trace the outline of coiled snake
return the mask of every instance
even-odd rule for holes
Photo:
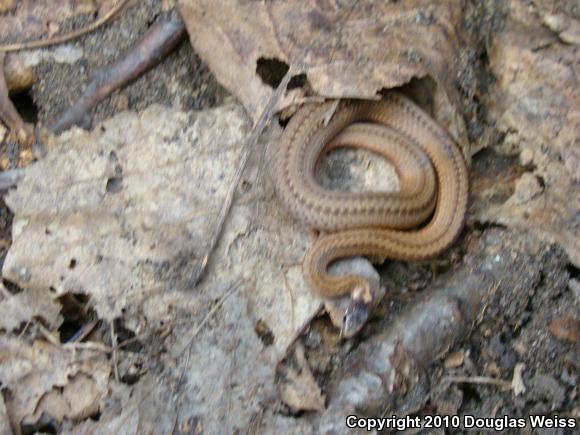
[[[368,281],[357,275],[332,276],[327,270],[330,263],[340,258],[363,255],[384,257],[408,261],[429,259],[447,249],[456,239],[463,227],[468,197],[468,174],[466,164],[459,148],[443,129],[409,99],[393,91],[379,101],[346,100],[338,103],[305,104],[291,119],[283,134],[277,158],[275,181],[277,193],[291,214],[308,225],[323,232],[312,245],[303,260],[303,271],[306,282],[321,297],[330,298],[351,294],[351,304],[345,313],[343,335],[349,337],[358,332],[370,314],[369,308],[372,297]],[[316,171],[321,158],[331,149],[344,146],[359,147],[376,152],[389,161],[394,167],[400,180],[400,190],[396,192],[366,192],[356,193],[326,190],[316,179]],[[429,217],[430,221],[418,229]]]

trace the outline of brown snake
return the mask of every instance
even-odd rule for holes
[[[320,297],[331,298],[351,293],[352,304],[345,314],[343,335],[351,336],[358,332],[370,314],[368,310],[372,297],[367,279],[353,274],[337,276],[330,275],[327,270],[329,264],[340,258],[363,255],[386,257],[403,261],[424,260],[434,257],[452,244],[463,227],[468,197],[468,172],[462,153],[447,133],[416,105],[401,94],[389,93],[382,101],[345,100],[337,104],[332,102],[305,105],[295,114],[287,126],[282,138],[275,173],[277,192],[283,203],[295,217],[324,233],[314,243],[304,258],[303,271],[307,283]],[[398,192],[369,192],[355,193],[326,190],[316,179],[316,171],[322,156],[331,149],[344,146],[361,147],[378,153],[393,164],[402,185]],[[417,229],[430,217],[429,222]]]

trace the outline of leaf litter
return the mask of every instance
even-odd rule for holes
[[[89,304],[103,320],[121,319],[140,336],[161,322],[172,324],[172,333],[165,344],[170,352],[158,358],[163,368],[159,379],[152,367],[135,388],[111,381],[111,364],[98,353],[93,364],[76,366],[68,351],[42,342],[6,342],[13,351],[2,355],[2,380],[12,391],[14,400],[4,401],[14,426],[42,422],[39,410],[59,421],[85,421],[67,426],[73,433],[101,429],[136,434],[136,427],[164,432],[203,427],[207,431],[259,427],[264,433],[282,431],[312,432],[311,422],[284,416],[276,411],[275,369],[290,345],[321,306],[303,283],[299,262],[309,243],[306,232],[279,208],[262,161],[251,161],[236,192],[234,206],[203,283],[192,289],[191,283],[240,154],[249,126],[243,110],[255,121],[273,91],[256,72],[256,65],[266,58],[302,66],[309,86],[288,90],[276,108],[283,109],[318,96],[375,98],[382,89],[406,85],[405,92],[426,97],[421,103],[470,154],[461,103],[453,81],[467,73],[460,61],[464,42],[456,35],[462,19],[457,3],[416,1],[403,4],[361,0],[350,14],[344,14],[344,2],[305,2],[290,8],[283,2],[215,2],[184,0],[178,3],[195,48],[224,86],[239,99],[243,107],[232,104],[206,112],[189,112],[153,106],[139,113],[123,112],[95,127],[92,133],[74,129],[49,142],[49,154],[27,170],[25,180],[5,199],[15,214],[12,246],[4,264],[3,275],[20,286],[27,296],[51,291],[58,297],[70,292],[90,295]],[[505,105],[494,105],[500,131],[507,132],[506,153],[519,153],[523,164],[534,163],[539,185],[527,175],[510,204],[477,212],[478,219],[532,227],[547,222],[538,211],[547,204],[562,207],[560,192],[568,192],[574,181],[574,144],[566,134],[556,134],[562,113],[553,113],[554,123],[538,134],[520,126],[533,124],[534,92],[542,94],[542,88],[519,87],[506,76],[502,81],[503,56],[514,56],[514,66],[526,56],[533,60],[539,44],[529,47],[516,35],[523,18],[517,15],[495,42],[490,64],[500,79],[494,95]],[[295,409],[321,409],[322,393],[304,363],[299,372],[286,372],[290,379],[285,402]],[[558,39],[539,33],[559,54],[573,56],[574,47],[558,45],[557,39],[574,42],[574,24],[552,11],[542,18]],[[562,243],[575,263],[574,231],[561,238],[556,227],[569,228],[569,213],[561,221],[543,226],[539,234]],[[38,361],[30,378],[31,395],[20,389],[13,369],[26,367],[30,359]],[[274,122],[259,143],[269,162],[281,130]],[[538,138],[553,138],[565,162],[556,168]],[[42,313],[30,309],[3,327],[12,330]],[[530,74],[530,80],[543,80],[561,62],[555,59],[536,75]],[[351,169],[356,179],[374,159],[364,158]],[[60,321],[57,315],[44,313],[42,321],[54,330]],[[296,57],[320,31],[324,34],[302,59]],[[566,107],[573,107],[576,95],[559,90]],[[548,176],[564,169],[573,175],[557,180]],[[531,220],[526,208],[513,219],[509,210],[532,206]],[[307,391],[310,402],[296,401],[296,391]],[[104,378],[117,404],[105,400]],[[383,179],[386,173],[378,169],[376,179],[362,181],[367,186]],[[193,324],[204,326],[190,343]],[[565,119],[574,124],[574,110],[569,109]],[[0,310],[6,304],[21,293],[0,301]],[[231,294],[215,312],[216,301]],[[85,418],[96,413],[101,416],[97,422]],[[377,339],[365,347],[386,345]],[[176,398],[176,407],[161,398]],[[74,401],[86,391],[87,401]],[[36,353],[51,355],[38,360]],[[41,376],[52,369],[54,376]],[[535,64],[523,62],[529,70]]]

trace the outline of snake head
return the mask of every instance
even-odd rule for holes
[[[359,284],[354,287],[351,293],[351,298],[349,306],[346,309],[343,318],[343,322],[341,330],[341,336],[345,338],[351,338],[360,332],[370,317],[376,301],[375,301],[369,285],[368,281],[364,280]]]
[[[370,317],[372,309],[372,305],[364,301],[363,299],[353,298],[345,311],[341,331],[341,336],[345,338],[351,338],[360,332]]]

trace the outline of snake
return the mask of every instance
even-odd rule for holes
[[[289,213],[299,220],[320,233],[305,254],[302,265],[304,278],[308,286],[323,299],[335,298],[350,294],[350,302],[344,313],[341,335],[351,338],[360,331],[370,316],[374,300],[368,278],[354,274],[336,276],[329,273],[328,268],[336,260],[356,256],[380,257],[403,261],[421,261],[431,259],[449,248],[459,236],[464,225],[469,193],[467,164],[459,147],[442,127],[408,97],[394,91],[388,93],[380,100],[347,99],[303,104],[290,120],[281,136],[275,164],[274,178],[277,195]],[[351,192],[332,190],[323,187],[317,175],[321,160],[329,151],[342,147],[362,148],[377,154],[392,164],[400,181],[400,190],[393,192]]]

